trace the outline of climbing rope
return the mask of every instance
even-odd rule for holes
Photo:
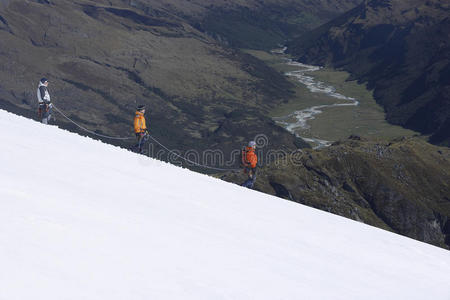
[[[169,149],[161,143],[155,138],[149,134],[147,136],[159,145],[164,149],[170,153],[173,154],[178,157],[187,162],[197,166],[200,167],[213,170],[220,171],[239,171],[242,169],[228,169],[218,168],[200,164],[183,157],[175,152]]]
[[[230,169],[218,168],[205,165],[192,161],[182,156],[171,150],[164,145],[155,138],[149,134],[147,133],[148,137],[151,139],[160,146],[171,154],[175,155],[175,156],[180,158],[186,162],[199,167],[212,170],[221,171],[240,171],[240,169]],[[95,132],[84,127],[76,122],[65,114],[53,104],[52,103],[53,108],[65,118],[70,122],[77,126],[79,128],[83,130],[96,136],[114,140],[127,140],[134,139],[134,137],[116,137],[104,135]]]
[[[132,137],[114,137],[100,134],[90,130],[77,123],[66,115],[53,104],[52,103],[52,107],[58,112],[65,118],[72,123],[81,129],[96,136],[105,138],[109,139],[118,140],[129,140],[134,138]]]

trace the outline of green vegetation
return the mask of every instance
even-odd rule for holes
[[[350,74],[344,71],[339,71],[326,68],[313,72],[308,74],[316,79],[334,87],[340,94],[357,99],[361,103],[357,107],[349,106],[325,108],[321,114],[317,115],[315,119],[308,122],[311,128],[306,130],[301,130],[298,132],[301,136],[317,138],[325,140],[334,141],[345,138],[353,134],[375,138],[384,139],[388,139],[400,136],[413,136],[415,132],[401,127],[390,124],[385,120],[385,114],[381,106],[378,105],[374,99],[373,94],[364,84],[359,84],[355,81],[349,81]],[[313,93],[307,89],[305,85],[297,82],[293,77],[289,79],[295,86],[293,90],[295,93],[293,98],[272,110],[270,114],[273,117],[280,117],[288,115],[295,111],[300,110],[319,105],[329,105],[337,103],[348,103],[348,101],[337,99],[321,93]],[[297,70],[297,67],[288,66],[280,55],[274,55],[265,51],[246,50],[246,52],[255,56],[263,60],[269,65],[278,71],[284,73],[290,71]]]
[[[304,12],[300,12],[300,13],[295,16],[294,16],[288,20],[292,23],[304,26],[308,28],[309,27],[313,24],[320,24],[321,22],[320,18],[317,16],[310,13]]]
[[[403,136],[411,136],[418,133],[413,131],[391,124],[386,121],[385,114],[383,108],[377,104],[371,91],[368,91],[364,84],[359,84],[355,81],[347,81],[350,75],[346,72],[327,69],[323,69],[312,74],[316,79],[326,82],[335,87],[338,92],[346,96],[355,98],[361,103],[356,107],[337,107],[325,109],[322,114],[318,115],[316,119],[310,122],[311,128],[310,134],[313,136],[319,136],[326,140],[337,140],[345,138],[352,134],[363,136],[370,136],[374,138],[387,139]],[[307,95],[302,96],[307,98]]]

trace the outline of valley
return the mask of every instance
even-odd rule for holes
[[[308,142],[315,148],[329,146],[332,142],[346,138],[351,135],[365,136],[375,139],[383,140],[403,136],[409,137],[418,133],[389,123],[385,120],[385,114],[382,107],[375,102],[372,92],[362,84],[348,80],[350,74],[344,71],[339,71],[328,68],[322,68],[294,62],[288,55],[278,54],[279,51],[266,52],[246,50],[247,52],[263,60],[275,69],[286,74],[290,81],[294,86],[293,90],[295,93],[288,103],[284,103],[270,112],[271,117],[280,125]]]
[[[288,52],[297,60],[307,64],[318,65],[344,70],[352,74],[351,78],[367,85],[371,89],[376,100],[386,110],[386,118],[391,124],[400,125],[406,128],[417,131],[426,136],[431,143],[446,146],[450,145],[450,21],[450,5],[448,1],[436,0],[425,1],[417,0],[371,0],[364,3],[335,19],[288,43]]]

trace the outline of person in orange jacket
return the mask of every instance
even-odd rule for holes
[[[137,139],[137,143],[135,146],[135,150],[136,148],[139,153],[142,153],[143,149],[143,147],[148,140],[148,132],[146,124],[146,120],[144,115],[145,113],[145,107],[144,105],[140,105],[137,109],[134,120],[134,129]]]
[[[248,179],[241,185],[243,186],[252,189],[255,183],[256,179],[256,174],[258,159],[257,155],[255,154],[256,146],[256,142],[254,141],[250,141],[247,147],[243,150],[242,159],[242,163],[244,167],[244,171],[248,174]]]

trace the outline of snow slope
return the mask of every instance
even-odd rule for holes
[[[137,155],[103,143],[0,111],[0,134],[1,138],[0,173],[0,299],[272,299],[450,299],[450,252],[445,250],[281,199],[249,190],[196,173]]]

